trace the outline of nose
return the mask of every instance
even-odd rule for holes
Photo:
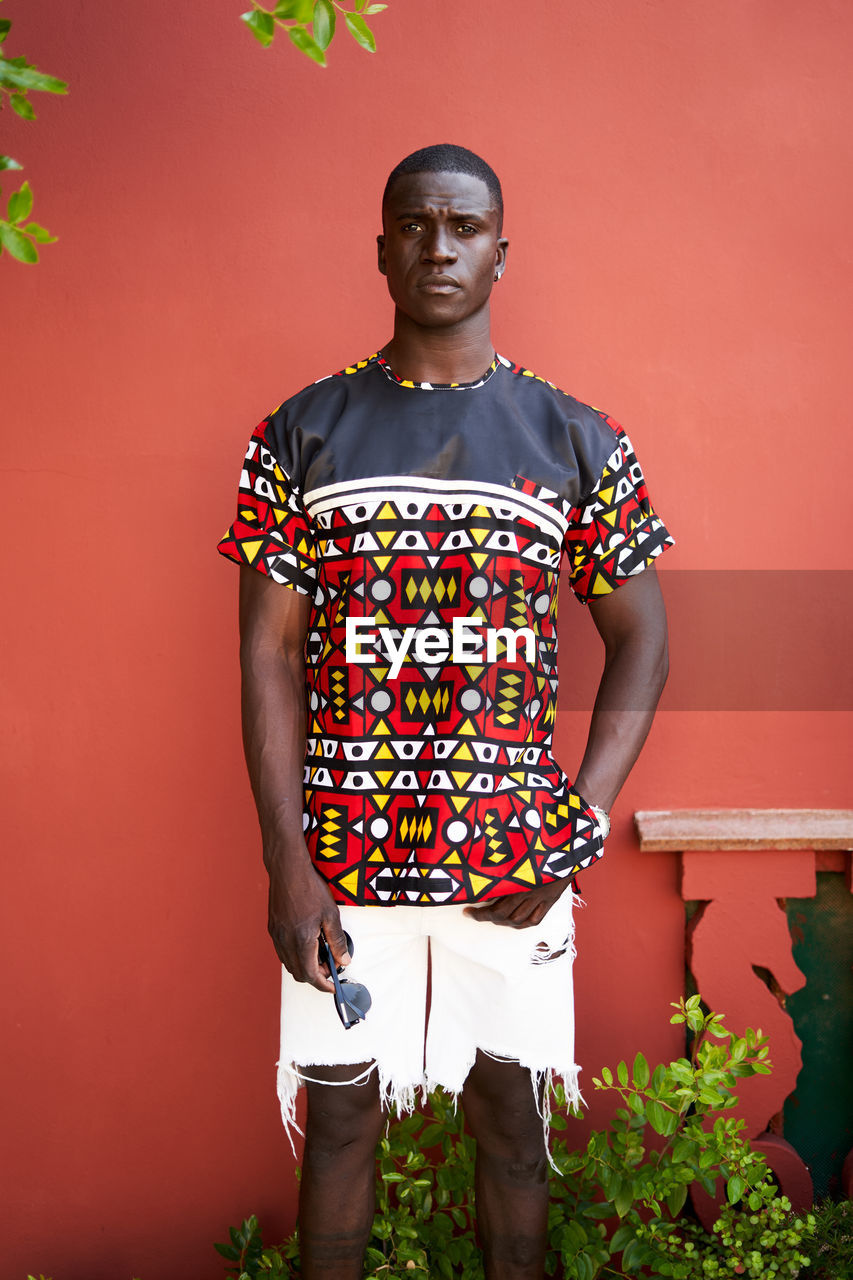
[[[421,261],[442,264],[456,261],[457,253],[448,229],[441,224],[437,224],[425,238],[422,244]]]

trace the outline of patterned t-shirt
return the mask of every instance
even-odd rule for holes
[[[608,417],[500,356],[477,382],[447,386],[401,380],[378,354],[311,385],[284,403],[258,426],[250,440],[240,481],[237,517],[218,547],[222,554],[312,598],[306,653],[307,721],[303,826],[310,855],[338,902],[364,904],[475,902],[573,875],[601,857],[603,840],[594,814],[551,757],[557,688],[556,610],[560,563],[564,556],[573,590],[583,603],[602,596],[651,563],[673,540],[652,507],[628,435]]]

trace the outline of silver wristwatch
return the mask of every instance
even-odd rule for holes
[[[604,840],[608,837],[610,830],[610,819],[608,813],[600,807],[591,803],[589,807],[595,815]]]

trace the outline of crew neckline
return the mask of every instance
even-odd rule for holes
[[[495,353],[493,360],[485,372],[478,378],[470,382],[440,383],[403,379],[396,373],[382,354],[378,352],[375,357],[378,365],[389,380],[404,388],[425,391],[458,390],[471,390],[482,386],[492,377],[502,360],[498,353]]]

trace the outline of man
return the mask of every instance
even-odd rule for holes
[[[579,1097],[573,1046],[571,877],[601,856],[610,809],[646,737],[666,676],[666,624],[652,561],[672,540],[651,508],[630,440],[614,422],[495,353],[490,333],[490,294],[507,266],[500,183],[488,164],[462,147],[443,145],[416,152],[393,170],[384,193],[378,262],[395,305],[394,336],[378,353],[294,395],[258,427],[248,447],[236,518],[219,549],[241,565],[240,612],[244,742],[270,879],[269,929],[284,971],[279,1091],[285,1123],[293,1123],[296,1087],[307,1084],[308,1112],[299,1209],[303,1274],[310,1280],[359,1278],[373,1213],[374,1149],[390,1104],[410,1108],[418,1089],[440,1085],[460,1095],[478,1147],[476,1186],[478,1222],[488,1280],[541,1280],[547,1218],[547,1153],[543,1126],[552,1071],[563,1076],[569,1097]],[[574,588],[604,640],[606,660],[583,759],[573,787],[549,754],[556,696],[556,588],[563,551]],[[371,994],[372,1008],[345,1030],[323,940],[338,966]],[[431,964],[432,995],[424,1044],[427,964]]]

